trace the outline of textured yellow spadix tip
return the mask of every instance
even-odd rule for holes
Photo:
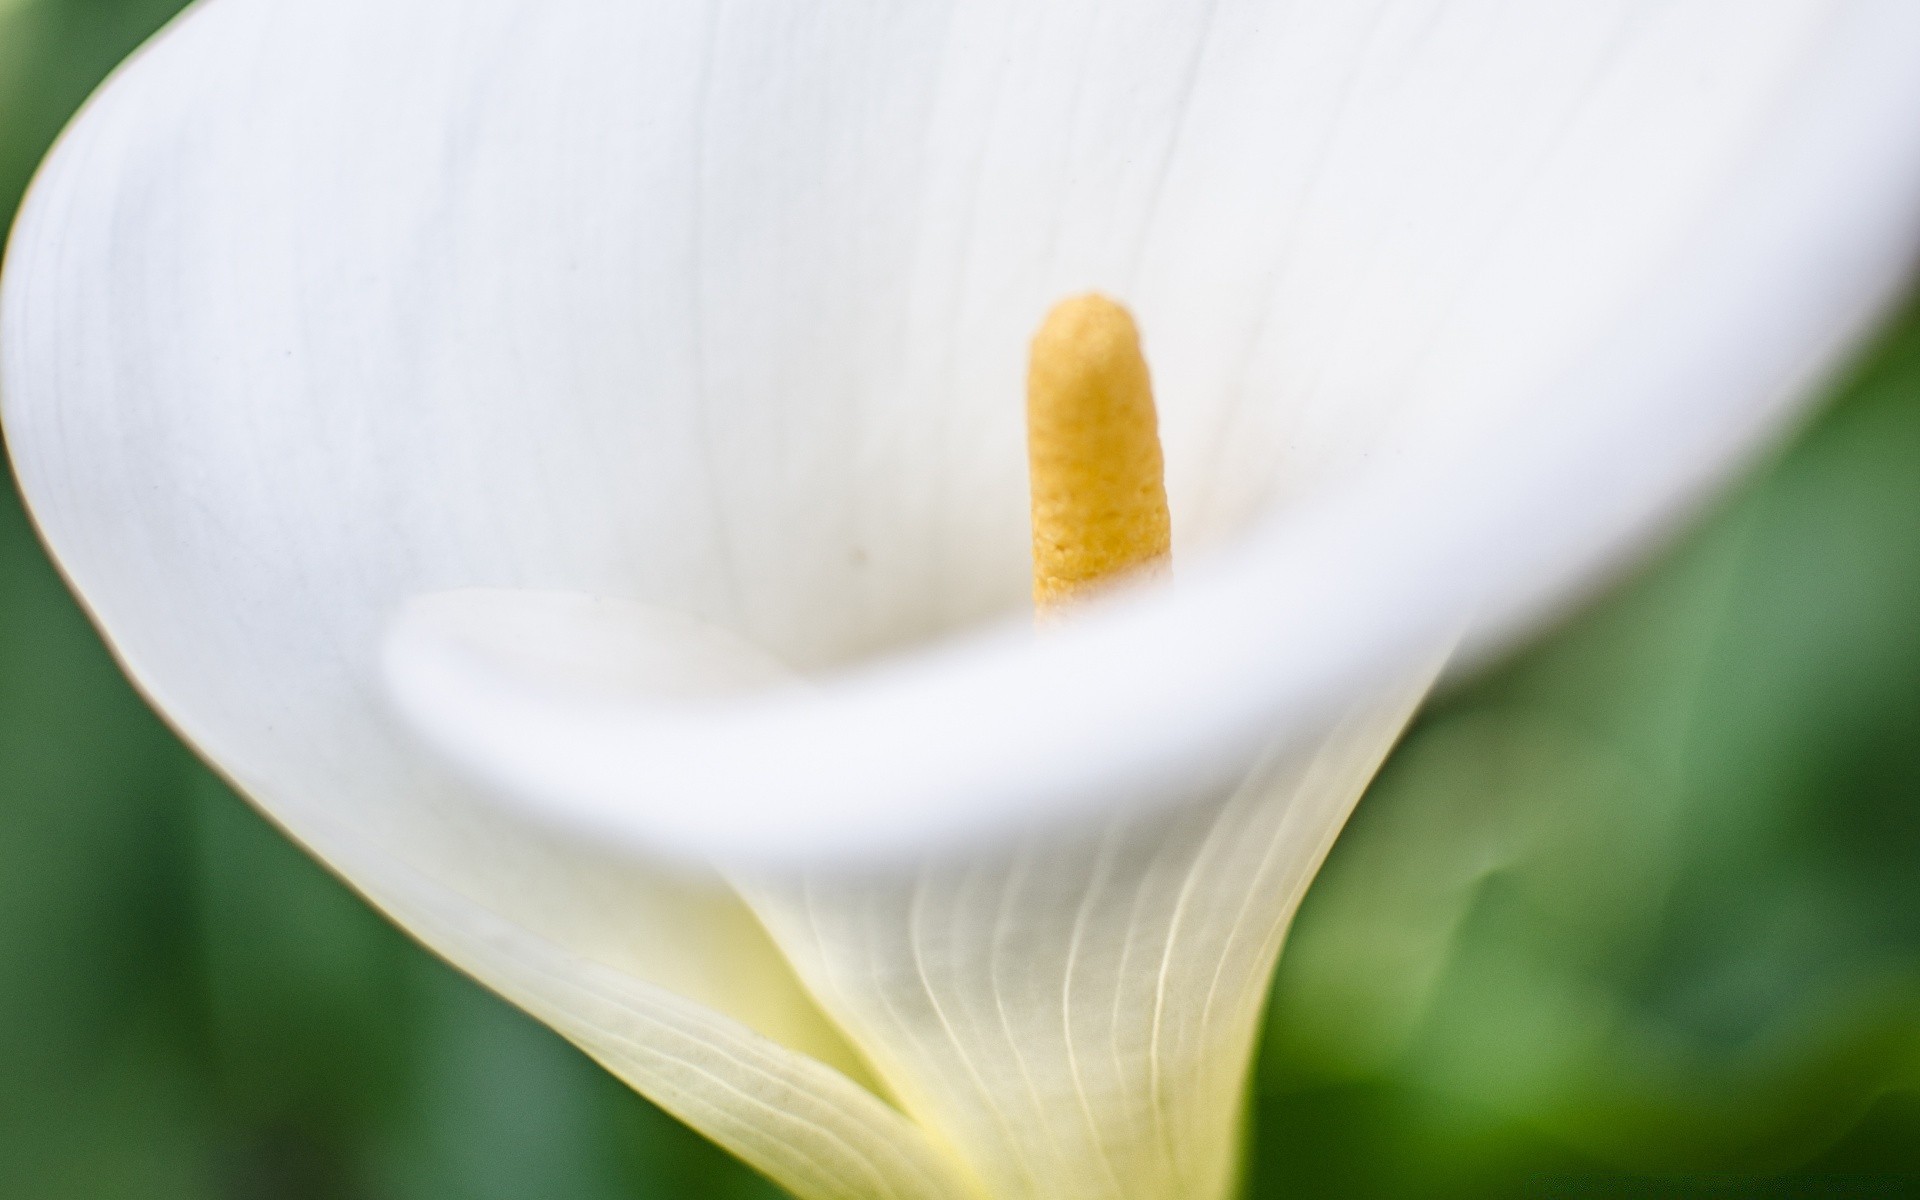
[[[1035,602],[1041,613],[1129,574],[1166,569],[1170,555],[1170,523],[1156,410],[1136,325],[1126,308],[1103,296],[1090,294],[1066,300],[1052,310],[1032,342],[1028,388],[1028,416]]]

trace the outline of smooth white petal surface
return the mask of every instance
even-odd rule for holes
[[[610,748],[603,778],[542,800],[592,834],[730,847],[726,832],[751,826],[775,849],[905,842],[1184,781],[1195,758],[1250,754],[1272,730],[1392,676],[1400,659],[1472,615],[1495,623],[1556,592],[1728,462],[1899,274],[1920,165],[1920,12],[1899,0],[1697,0],[1675,4],[1145,4],[798,6],[777,19],[702,2],[639,8],[584,0],[216,0],[126,71],[56,156],[22,219],[6,293],[6,415],[22,482],[57,554],[143,680],[220,761],[313,751],[280,681],[334,672],[300,702],[361,709],[380,622],[410,594],[452,586],[529,586],[632,598],[729,627],[804,671],[840,663],[1024,603],[1018,402],[1025,335],[1060,294],[1101,286],[1137,309],[1162,393],[1178,545],[1227,547],[1170,602],[1141,602],[1036,653],[1018,636],[910,656],[828,690],[819,704],[691,737],[650,777]],[[517,738],[510,710],[471,738],[554,780],[578,747]],[[661,777],[699,782],[699,802],[648,787]],[[1150,670],[1111,670],[1145,645]],[[763,753],[711,754],[746,737]]]
[[[660,245],[610,219],[598,236],[692,288],[673,320],[655,315],[645,373],[576,324],[533,361],[599,364],[570,380],[570,407],[608,430],[561,489],[650,514],[616,521],[595,562],[625,565],[612,588],[542,548],[538,581],[630,596],[730,626],[801,669],[839,668],[806,703],[743,701],[694,713],[518,688],[509,675],[451,657],[425,625],[402,625],[391,665],[401,704],[443,750],[500,789],[575,827],[633,845],[762,857],[886,851],[1179,793],[1200,763],[1247,762],[1276,727],[1307,732],[1463,624],[1484,646],[1661,525],[1776,423],[1904,271],[1920,192],[1920,10],[1898,2],[1271,5],[908,6],[737,23],[718,9],[680,94],[622,80],[622,101],[676,114],[668,128],[609,132],[621,163],[698,140],[668,192],[631,198],[667,223]],[[1091,285],[1125,298],[1139,312],[1161,395],[1183,586],[1121,605],[1042,646],[1013,631],[847,669],[849,660],[1025,601],[1017,393],[1026,334],[1048,302]],[[523,276],[531,294],[619,300],[630,279],[548,248]],[[535,377],[504,398],[495,378],[528,370],[520,355],[486,366],[487,409],[517,413],[554,389]],[[606,218],[594,203],[554,204],[490,177],[555,231]],[[662,512],[702,521],[697,554],[647,527]],[[468,451],[520,462],[520,442],[447,430]],[[464,327],[516,327],[463,298],[448,305]],[[530,89],[500,139],[503,148],[550,98]],[[608,527],[584,504],[565,512],[571,537]],[[625,373],[637,402],[581,386]],[[529,133],[519,160],[539,179],[546,153]],[[507,204],[463,191],[462,212]],[[586,19],[564,4],[536,25]]]

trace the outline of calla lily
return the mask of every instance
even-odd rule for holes
[[[631,5],[572,0],[210,0],[174,26],[99,95],[50,160],[16,228],[0,303],[0,396],[17,474],[46,540],[132,677],[188,741],[279,823],[423,941],[559,1030],[628,1082],[802,1197],[1217,1197],[1231,1190],[1246,1073],[1267,978],[1292,910],[1343,820],[1451,648],[1482,655],[1655,533],[1775,428],[1903,277],[1920,192],[1920,8],[1899,0],[1550,4],[1300,3]],[[1137,312],[1161,396],[1179,574],[1118,593],[1037,634],[1028,624],[1019,399],[1025,339],[1052,301],[1096,287]]]

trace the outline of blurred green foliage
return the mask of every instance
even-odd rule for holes
[[[1920,1196],[1920,311],[1902,318],[1811,429],[1651,567],[1494,673],[1441,699],[1391,762],[1310,897],[1283,965],[1256,1095],[1250,1186],[1257,1197]],[[0,503],[0,1198],[222,1199],[772,1197],[773,1190],[620,1087],[561,1042],[416,949],[295,850],[188,755],[125,684],[48,564],[10,488]],[[174,8],[173,0],[0,0],[0,210],[9,212],[33,164],[87,91]]]
[[[1920,1195],[1920,309],[1896,321],[1814,425],[1656,564],[1494,674],[1432,706],[1376,784],[1306,904],[1280,975],[1263,1078],[1261,1171],[1276,1195],[1659,1195]]]

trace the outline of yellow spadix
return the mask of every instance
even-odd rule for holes
[[[1156,409],[1137,328],[1126,308],[1103,296],[1090,294],[1064,300],[1050,312],[1032,342],[1028,387],[1028,415],[1035,601],[1040,614],[1123,578],[1166,569],[1170,561],[1170,522]]]

